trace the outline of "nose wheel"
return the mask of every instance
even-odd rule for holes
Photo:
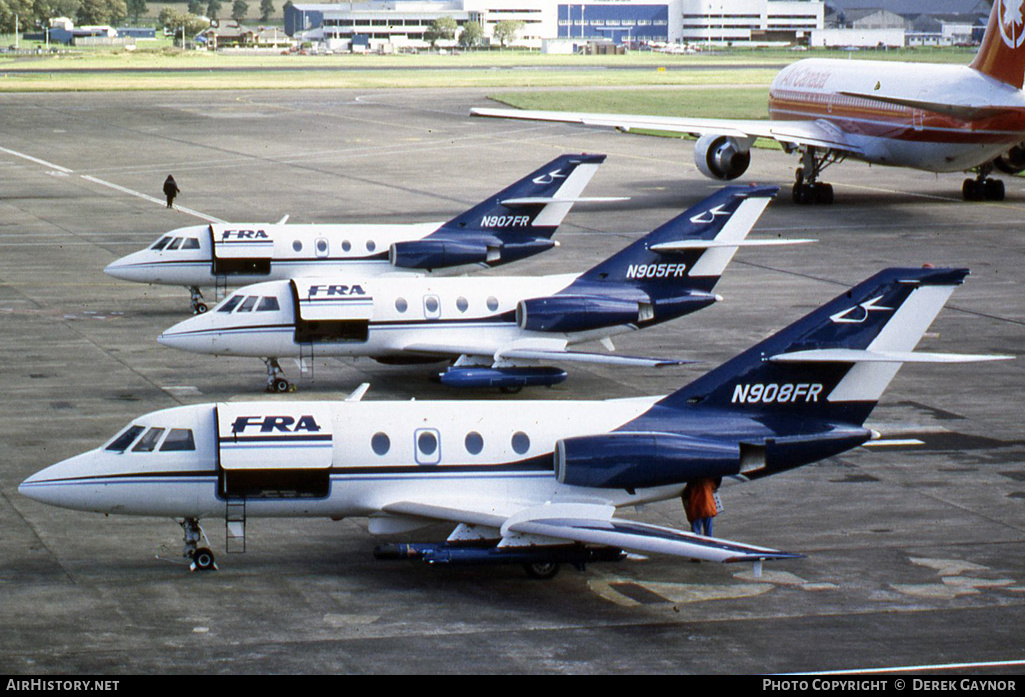
[[[266,391],[270,393],[286,393],[295,391],[296,387],[285,378],[277,358],[266,358],[264,360],[267,370],[267,384]]]
[[[199,547],[200,540],[206,540],[206,536],[199,524],[198,519],[192,518],[185,518],[179,522],[183,530],[184,540],[184,547],[183,556],[191,560],[190,571],[202,571],[217,570],[214,554],[208,547]]]
[[[191,297],[191,307],[193,314],[202,314],[208,311],[208,307],[202,299],[203,298],[201,290],[196,286],[190,286],[189,289]]]

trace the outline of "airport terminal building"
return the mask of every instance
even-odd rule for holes
[[[285,32],[296,38],[323,43],[330,48],[342,49],[362,46],[372,50],[428,47],[423,33],[440,17],[450,17],[461,27],[471,22],[481,25],[486,42],[494,35],[497,24],[506,20],[518,23],[514,45],[540,49],[548,42],[562,41],[582,43],[600,41],[632,45],[648,43],[724,45],[729,43],[768,44],[806,43],[812,30],[824,28],[824,0],[593,0],[581,3],[563,3],[550,0],[368,0],[364,2],[325,4],[292,4],[285,7]]]

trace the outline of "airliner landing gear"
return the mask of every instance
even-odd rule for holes
[[[184,535],[184,549],[183,556],[191,560],[190,570],[194,571],[199,570],[204,571],[217,569],[213,553],[208,547],[198,547],[200,540],[206,537],[197,519],[193,518],[185,518],[180,522]]]
[[[203,297],[200,289],[196,286],[190,286],[189,289],[191,296],[191,307],[193,314],[202,314],[208,311],[208,307],[202,300]]]
[[[992,170],[992,165],[985,165],[977,168],[978,173],[976,179],[964,179],[962,190],[963,199],[967,201],[980,201],[984,200],[1001,201],[1005,199],[1005,189],[1004,182],[999,179],[993,179],[988,176]]]
[[[555,577],[558,573],[560,569],[560,564],[553,562],[536,562],[523,564],[523,567],[529,577],[538,580],[549,580]]]
[[[797,204],[822,204],[827,205],[833,203],[833,188],[831,184],[818,182],[818,177],[825,168],[841,159],[829,151],[819,156],[814,147],[807,147],[802,152],[802,166],[798,167],[795,174],[795,182],[792,189],[792,201]]]
[[[267,384],[266,391],[272,393],[279,393],[294,392],[296,387],[290,384],[288,380],[283,377],[283,372],[276,358],[266,358],[264,361],[267,368]]]

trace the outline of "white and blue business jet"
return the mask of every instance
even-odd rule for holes
[[[291,389],[277,359],[290,356],[304,363],[318,357],[368,356],[385,363],[420,363],[447,360],[455,363],[439,375],[441,383],[456,387],[496,387],[510,392],[532,385],[550,386],[566,380],[566,372],[545,362],[584,362],[657,367],[679,361],[570,349],[575,344],[599,339],[610,349],[612,336],[662,323],[716,303],[713,288],[739,246],[754,244],[777,244],[804,240],[747,240],[747,236],[776,191],[776,187],[726,187],[584,273],[528,277],[381,277],[366,279],[347,273],[256,284],[239,289],[211,312],[179,322],[159,336],[161,344],[206,354],[260,357],[267,363],[267,391],[280,392]]]
[[[623,200],[619,198],[584,198],[581,194],[606,156],[591,154],[563,155],[447,222],[399,224],[288,224],[287,217],[278,223],[221,223],[180,228],[163,235],[149,247],[114,261],[104,269],[108,276],[141,283],[185,286],[191,291],[193,312],[197,314],[207,311],[200,289],[207,287],[225,288],[270,280],[339,272],[351,273],[364,277],[386,274],[423,274],[441,270],[493,267],[528,257],[558,246],[551,238],[575,203]]]
[[[178,518],[185,530],[185,553],[195,568],[213,568],[214,552],[201,546],[201,519],[225,519],[227,540],[238,542],[249,517],[367,517],[371,533],[399,535],[445,521],[455,526],[446,542],[380,547],[378,557],[420,559],[433,564],[523,564],[533,576],[553,576],[560,564],[618,560],[627,552],[671,555],[722,562],[756,562],[795,555],[621,518],[622,508],[679,497],[687,482],[703,478],[751,481],[833,456],[865,443],[875,435],[863,423],[904,361],[954,363],[1000,357],[914,352],[915,346],[968,270],[959,269],[905,268],[884,270],[669,396],[593,401],[360,401],[362,390],[348,401],[253,401],[182,406],[142,415],[98,448],[46,468],[22,482],[19,493],[41,502],[74,510]]]

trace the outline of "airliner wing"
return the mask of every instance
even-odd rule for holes
[[[440,358],[462,355],[489,358],[495,361],[502,360],[535,360],[590,363],[639,367],[660,367],[686,364],[694,361],[592,352],[570,351],[565,349],[566,342],[559,340],[537,345],[519,343],[503,347],[447,344],[415,343],[403,347],[403,351],[428,355],[436,355]]]
[[[723,135],[738,138],[766,138],[791,146],[815,146],[859,154],[860,149],[848,140],[843,132],[823,122],[812,120],[755,120],[709,119],[663,116],[606,114],[486,108],[473,108],[470,112],[473,116],[570,123],[588,126],[614,128],[624,131],[645,129],[698,136],[709,134]]]
[[[517,535],[528,535],[538,538],[547,538],[550,542],[532,540],[531,544],[554,545],[570,542],[610,546],[636,553],[653,553],[726,563],[741,562],[756,562],[769,559],[797,558],[803,555],[716,538],[710,538],[670,528],[614,518],[615,507],[596,504],[547,504],[520,510],[511,514],[489,506],[483,501],[476,501],[470,507],[454,502],[450,504],[404,501],[385,506],[383,512],[498,528],[504,541],[499,546],[515,546]]]

